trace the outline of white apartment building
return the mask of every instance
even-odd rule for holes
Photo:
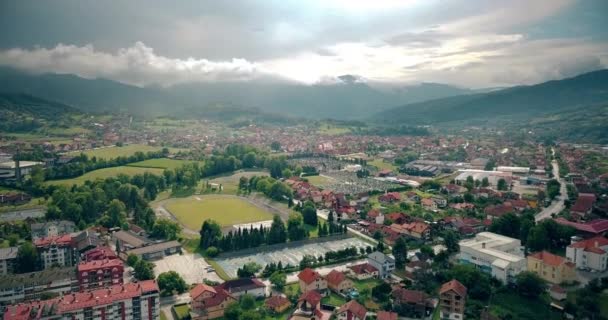
[[[608,239],[601,236],[597,236],[586,240],[578,241],[574,238],[572,243],[566,249],[566,258],[570,261],[576,264],[576,267],[582,269],[589,269],[601,272],[607,270],[608,266]]]
[[[5,311],[4,320],[125,320],[160,320],[160,309],[159,290],[155,279],[140,282],[114,286],[107,288],[69,294],[52,299],[8,306]]]
[[[502,282],[507,283],[513,281],[514,277],[521,272],[527,270],[527,261],[524,255],[520,240],[489,232],[481,232],[474,237],[476,238],[463,240],[459,242],[460,250],[458,258],[461,263],[468,264],[472,264],[482,271],[490,274]]]
[[[370,254],[369,254],[367,259],[369,264],[376,268],[378,271],[378,275],[380,279],[384,279],[388,278],[395,269],[395,260],[391,257],[379,251],[376,251]]]

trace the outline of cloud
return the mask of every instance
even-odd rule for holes
[[[136,42],[132,47],[120,49],[115,54],[98,51],[91,45],[79,46],[59,44],[53,48],[35,48],[31,50],[15,49],[0,51],[0,64],[38,73],[46,72],[75,74],[85,78],[105,78],[140,86],[155,84],[166,86],[188,82],[211,81],[244,81],[276,78],[276,76],[266,71],[259,65],[243,59],[233,59],[225,61],[210,61],[206,59],[189,58],[185,59],[173,59],[158,55],[152,49],[141,42]]]

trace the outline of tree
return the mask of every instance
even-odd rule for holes
[[[163,238],[169,240],[176,240],[181,232],[181,226],[176,222],[172,221],[168,219],[158,219],[155,223],[152,229],[152,236],[158,238]]]
[[[549,199],[553,200],[556,197],[560,194],[560,184],[556,179],[552,179],[547,182],[546,187],[546,193]]]
[[[287,234],[286,230],[285,225],[282,221],[278,215],[274,215],[272,224],[270,229],[267,235],[267,242],[270,246],[270,244],[285,243],[287,239]]]
[[[134,271],[134,277],[141,281],[146,280],[150,280],[154,279],[154,275],[153,264],[149,262],[142,259],[141,259],[135,264]]]
[[[104,226],[108,228],[117,227],[124,227],[127,223],[126,207],[124,203],[117,199],[113,199],[110,203],[107,210],[102,217],[100,223]]]
[[[403,237],[399,237],[395,242],[395,243],[392,248],[392,252],[395,259],[395,265],[397,269],[403,269],[407,260],[407,245]]]
[[[212,247],[208,247],[205,251],[206,256],[210,257],[211,258],[216,257],[219,253],[219,249],[215,247],[211,246]]]
[[[280,271],[276,271],[270,276],[269,280],[274,287],[278,290],[282,290],[286,283],[286,274]]]
[[[242,268],[238,268],[237,271],[237,276],[240,278],[249,278],[254,277],[256,273],[260,271],[262,268],[260,265],[254,262],[250,262],[245,264]]]
[[[301,214],[297,213],[291,213],[288,220],[287,225],[287,234],[290,241],[296,241],[304,239],[307,237],[307,232],[303,225],[303,219]]]
[[[175,271],[165,272],[160,274],[157,279],[159,288],[162,292],[166,296],[172,295],[175,291],[180,294],[186,291],[188,287],[186,283],[182,277]]]
[[[455,253],[459,251],[459,248],[458,237],[454,231],[448,230],[444,233],[444,243],[449,253]]]
[[[227,320],[240,320],[241,312],[242,312],[240,307],[238,303],[234,302],[233,302],[228,304],[228,305],[224,311],[224,318]]]
[[[242,310],[251,310],[255,308],[255,299],[252,295],[248,294],[243,294],[240,299],[239,304]]]
[[[505,179],[502,178],[498,180],[497,185],[497,189],[503,191],[509,190],[508,189],[507,183]]]
[[[489,181],[487,177],[485,177],[482,179],[481,186],[484,187],[488,187],[489,185]]]
[[[25,273],[35,271],[38,264],[38,257],[36,249],[31,242],[24,242],[19,248],[17,255],[17,261],[16,259],[17,264],[16,273]]]
[[[239,178],[239,187],[238,185],[239,190],[246,190],[248,186],[249,182],[247,177],[243,176]]]
[[[276,141],[273,141],[270,146],[273,151],[279,151],[281,150],[281,146],[280,142]]]
[[[289,178],[293,176],[293,172],[288,168],[286,168],[282,170],[282,177],[285,178]]]
[[[309,201],[306,201],[302,210],[302,215],[304,223],[308,224],[309,225],[314,226],[318,224],[317,211],[313,203]]]
[[[217,246],[218,241],[222,235],[221,228],[219,224],[213,220],[208,219],[203,222],[200,232],[199,232],[201,237],[199,245],[202,249],[206,249],[212,246]]]
[[[544,291],[546,286],[544,280],[542,279],[535,273],[527,271],[519,273],[516,277],[516,281],[517,287],[519,294],[525,297],[534,298],[538,298]]]
[[[135,267],[135,266],[139,260],[139,258],[138,256],[133,254],[129,254],[127,258],[127,265],[131,267]]]
[[[372,297],[381,302],[387,302],[390,296],[392,289],[389,283],[385,282],[381,282],[381,283],[372,288],[372,289],[371,293]]]

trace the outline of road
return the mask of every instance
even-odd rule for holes
[[[35,208],[33,209],[27,209],[21,210],[11,211],[0,213],[0,221],[5,222],[21,221],[30,218],[34,218],[32,219],[44,217],[47,208]]]
[[[556,160],[552,160],[553,175],[556,180],[560,183],[560,193],[557,197],[549,206],[545,208],[539,213],[535,217],[535,221],[538,222],[545,219],[551,218],[553,214],[556,214],[562,211],[565,207],[564,202],[567,198],[567,190],[565,181],[560,178],[559,171],[559,165]],[[552,148],[553,155],[555,154],[555,150]]]

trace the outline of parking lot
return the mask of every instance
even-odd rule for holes
[[[236,277],[237,269],[250,262],[255,262],[263,267],[272,262],[276,263],[281,262],[284,266],[288,265],[297,266],[300,262],[304,255],[313,255],[317,257],[329,251],[335,251],[351,247],[366,247],[371,245],[358,238],[348,238],[346,239],[336,240],[318,243],[306,244],[300,246],[260,252],[252,254],[248,254],[240,256],[234,256],[227,258],[219,259],[215,260],[230,277]]]
[[[154,261],[155,265],[154,271],[157,276],[161,273],[170,271],[174,271],[181,275],[187,284],[200,283],[205,279],[218,282],[224,282],[215,272],[210,272],[206,271],[206,268],[211,266],[198,254],[185,253],[180,255],[178,254],[165,257],[161,260]]]

